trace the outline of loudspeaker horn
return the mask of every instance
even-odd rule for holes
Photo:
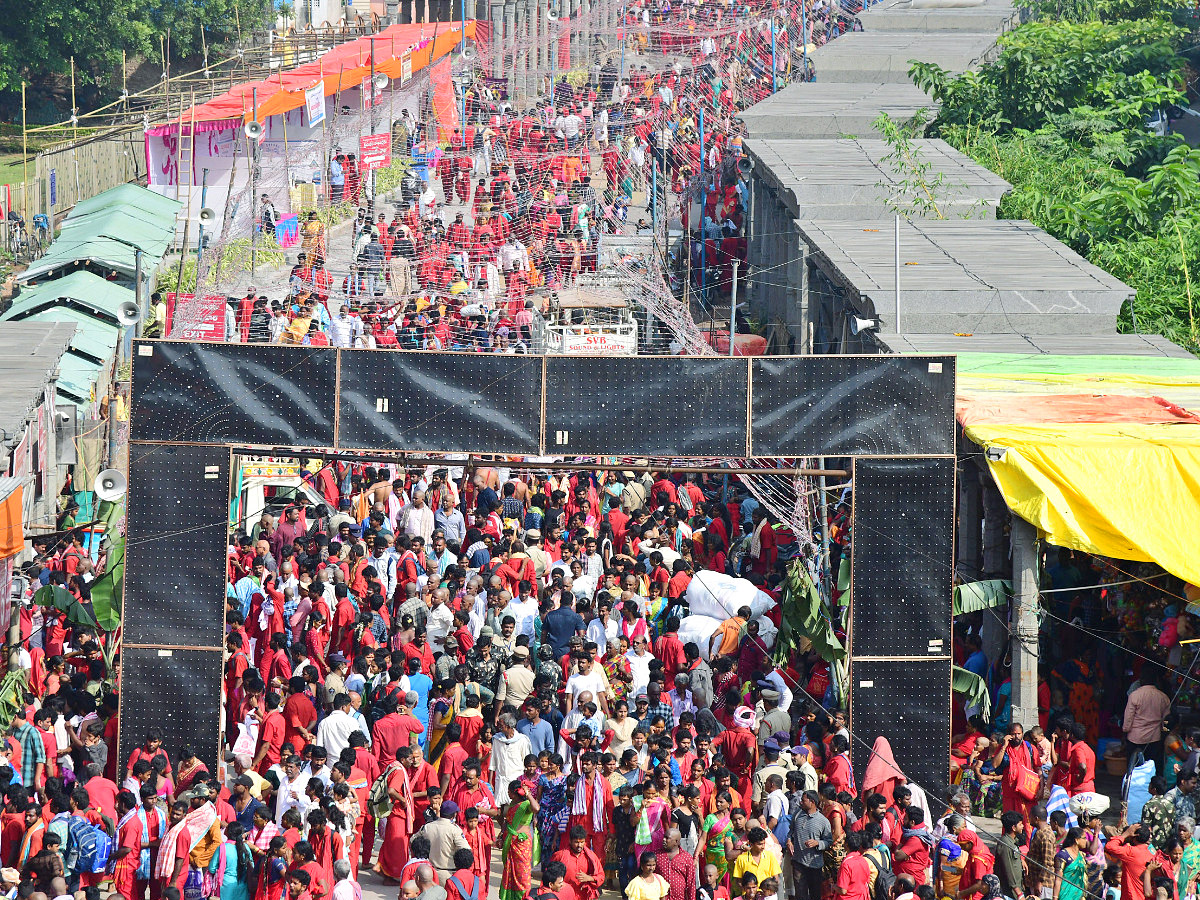
[[[205,207],[200,210],[198,217],[201,222],[210,222],[216,220],[216,212],[211,208]]]
[[[459,57],[465,62],[473,62],[478,54],[473,46],[466,46]]]
[[[376,89],[383,89],[388,86],[390,79],[386,74],[381,72],[376,74],[373,82]]]
[[[244,133],[247,138],[253,140],[257,140],[261,138],[264,133],[264,126],[256,121],[248,121],[244,127]]]
[[[857,335],[863,332],[877,330],[879,323],[875,319],[867,319],[856,316],[851,316],[849,322],[850,330],[853,335]]]
[[[99,500],[112,502],[118,500],[127,492],[127,482],[123,473],[118,470],[112,468],[103,470],[97,475],[93,485],[93,491]]]
[[[753,170],[753,163],[751,158],[742,156],[737,162],[736,166],[738,174],[743,178],[748,178]]]
[[[547,7],[546,17],[548,22],[553,23],[557,22],[559,18],[557,4],[555,4]]]
[[[117,311],[117,316],[118,322],[122,327],[127,327],[137,323],[142,317],[141,311],[137,303],[132,300],[126,300],[119,304]]]

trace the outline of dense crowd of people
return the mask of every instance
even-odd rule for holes
[[[738,10],[706,4],[630,3],[627,10],[628,68],[614,61],[594,67],[588,80],[549,79],[547,95],[518,110],[482,79],[460,93],[463,123],[453,130],[435,129],[405,109],[392,124],[393,156],[411,161],[413,174],[390,213],[370,199],[353,154],[335,153],[329,161],[330,201],[359,204],[350,264],[331,267],[327,224],[313,211],[300,221],[301,250],[285,296],[269,296],[252,286],[244,298],[230,298],[226,315],[225,340],[294,344],[526,353],[535,341],[534,318],[549,313],[552,295],[601,267],[600,245],[606,234],[657,236],[666,245],[668,218],[682,222],[684,239],[672,249],[678,280],[673,283],[652,266],[665,294],[687,282],[707,306],[731,292],[736,264],[745,278],[747,186],[737,169],[744,130],[735,115],[801,75],[794,51],[802,21],[796,10],[759,3]],[[811,5],[804,23],[818,44],[839,33],[845,14],[819,2]],[[257,213],[264,229],[272,230],[278,215],[267,198]],[[636,197],[645,213],[629,218]],[[646,271],[649,263],[625,261]]]
[[[1061,678],[1050,676],[1038,726],[1022,728],[999,695],[989,723],[976,714],[963,719],[948,762],[955,786],[949,798],[905,779],[884,737],[876,741],[864,771],[852,769],[847,715],[836,704],[828,663],[803,644],[772,655],[759,635],[780,618],[781,575],[789,560],[787,529],[751,496],[708,476],[513,469],[401,469],[336,461],[305,474],[325,503],[300,503],[236,533],[229,545],[224,757],[214,772],[200,747],[168,746],[151,730],[126,761],[116,758],[116,671],[107,669],[103,636],[51,608],[22,610],[30,690],[1,748],[0,876],[22,897],[99,896],[101,886],[124,898],[230,897],[258,900],[359,900],[359,874],[369,867],[408,900],[481,900],[498,866],[500,900],[591,900],[616,889],[632,900],[818,900],[1188,898],[1200,873],[1200,843],[1194,841],[1200,731],[1173,742],[1169,674],[1150,661],[1140,668],[1121,715],[1127,748],[1158,764],[1138,821],[1128,826],[1097,790],[1095,741],[1079,698],[1054,709]],[[739,608],[703,639],[681,640],[692,579],[705,570],[740,576],[773,601],[766,609]],[[86,601],[94,565],[75,532],[64,548],[40,547],[29,575]],[[970,616],[960,622],[955,655],[967,671],[993,672]],[[845,508],[837,508],[829,525],[838,553],[847,548]]]

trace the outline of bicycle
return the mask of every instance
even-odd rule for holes
[[[11,213],[6,221],[7,231],[5,245],[8,252],[14,259],[19,259],[26,254],[29,244],[29,238],[25,228],[24,218]]]
[[[46,214],[38,213],[33,217],[34,229],[32,244],[32,259],[40,258],[48,248],[52,239],[49,219]]]

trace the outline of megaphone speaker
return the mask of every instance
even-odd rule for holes
[[[257,140],[262,137],[264,130],[263,125],[255,121],[250,121],[245,124],[244,129],[244,133],[246,137],[252,140]]]
[[[469,62],[474,60],[477,55],[475,48],[471,46],[466,46],[461,55],[463,60]]]
[[[216,220],[216,212],[211,208],[205,207],[200,210],[198,218],[202,222],[210,222]]]
[[[123,473],[115,469],[106,469],[99,472],[93,484],[93,490],[97,498],[102,501],[115,501],[121,498],[126,492],[127,482]]]
[[[856,335],[868,331],[872,331],[878,329],[878,321],[871,319],[867,319],[856,316],[851,316],[849,322],[851,334]]]
[[[390,79],[385,73],[377,73],[374,78],[374,85],[376,89],[382,89],[387,87]]]
[[[127,327],[137,323],[142,317],[141,311],[137,303],[132,300],[126,300],[119,304],[117,311],[117,318],[120,325]]]
[[[549,22],[553,23],[557,22],[559,18],[558,7],[555,5],[547,8],[546,18]]]
[[[747,157],[741,157],[736,164],[738,175],[744,178],[749,177],[753,170],[753,162]]]

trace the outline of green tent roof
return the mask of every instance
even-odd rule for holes
[[[19,276],[20,283],[35,282],[45,277],[58,277],[77,268],[79,263],[92,262],[98,267],[116,271],[132,281],[136,268],[135,246],[143,252],[143,270],[147,275],[155,270],[174,238],[177,212],[182,206],[179,202],[134,185],[120,185],[76,205],[63,223],[61,231],[44,255]]]
[[[74,403],[87,403],[92,398],[97,378],[103,366],[95,364],[75,355],[68,353],[61,358],[59,365],[59,376],[56,386],[56,393]]]
[[[50,275],[61,277],[63,270],[85,262],[93,262],[103,269],[116,271],[132,282],[136,269],[135,252],[132,248],[113,240],[98,237],[80,241],[68,241],[56,240],[44,255],[19,276],[19,281],[26,284],[38,281]],[[157,267],[158,258],[149,255],[143,258],[143,270],[148,273]]]
[[[94,363],[104,363],[113,357],[119,340],[120,330],[117,326],[78,309],[61,305],[55,308],[47,308],[24,317],[26,321],[65,322],[75,323],[77,327],[68,350],[68,355],[74,355]]]
[[[0,321],[14,321],[24,319],[35,313],[49,309],[73,308],[85,311],[116,324],[118,307],[123,302],[134,299],[133,291],[88,272],[78,271],[24,290],[9,309],[0,317]]]
[[[150,217],[173,223],[177,212],[183,206],[180,202],[163,196],[145,188],[130,184],[123,184],[75,204],[67,220],[91,214],[103,209],[136,209]]]
[[[117,239],[133,246],[154,257],[161,257],[169,245],[175,230],[173,216],[165,226],[161,221],[144,218],[135,209],[101,211],[76,219],[66,219],[52,249],[67,247],[101,238]]]

